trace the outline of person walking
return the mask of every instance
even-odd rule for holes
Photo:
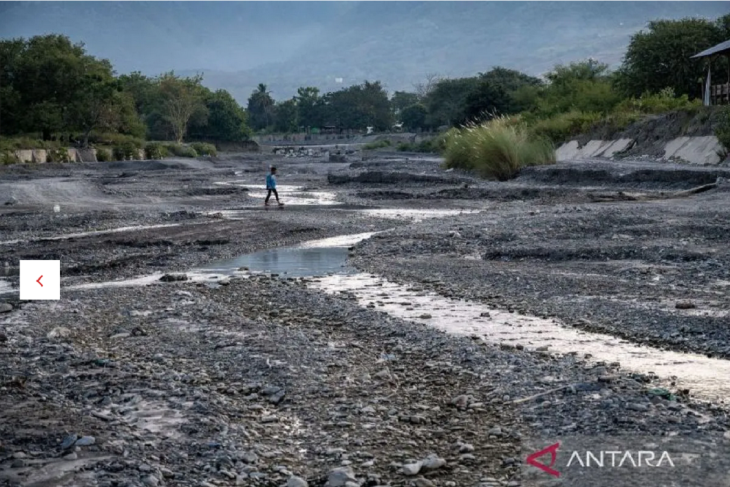
[[[283,203],[279,201],[278,193],[276,189],[276,168],[272,166],[269,173],[266,178],[266,183],[267,195],[265,199],[265,206],[268,206],[271,195],[273,193],[279,206],[283,206]]]

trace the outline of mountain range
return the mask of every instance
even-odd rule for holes
[[[85,44],[89,53],[111,60],[118,73],[137,71],[152,75],[171,70],[184,75],[204,73],[204,84],[213,89],[226,88],[243,104],[257,84],[266,83],[276,100],[290,98],[299,86],[317,86],[323,93],[368,80],[380,80],[389,91],[410,90],[430,74],[452,77],[474,75],[497,65],[539,75],[559,64],[592,57],[616,67],[620,63],[631,35],[645,27],[650,20],[700,17],[713,19],[730,12],[726,2],[369,2],[0,2],[0,38],[28,37],[48,33],[60,33]]]

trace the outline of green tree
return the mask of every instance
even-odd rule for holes
[[[327,124],[333,124],[341,128],[361,130],[368,126],[373,126],[377,130],[389,130],[392,126],[393,119],[387,93],[379,81],[373,82],[366,81],[362,84],[349,87],[333,93],[328,93],[325,97]]]
[[[467,96],[464,103],[463,112],[461,119],[461,123],[472,122],[476,123],[492,119],[496,116],[507,113],[510,106],[511,101],[509,96],[504,89],[490,81],[482,80]]]
[[[182,142],[187,132],[188,126],[192,118],[197,117],[199,121],[207,116],[207,109],[203,101],[203,91],[201,86],[202,76],[198,76],[191,78],[181,78],[177,76],[172,71],[159,77],[160,107],[159,112],[164,120],[169,124],[175,139],[178,143]]]
[[[422,129],[426,127],[426,118],[428,114],[427,109],[421,104],[415,104],[403,109],[400,113],[400,119],[406,129],[411,130]]]
[[[270,127],[274,121],[275,102],[267,90],[267,86],[261,83],[248,99],[248,111],[252,128],[256,130],[261,130]]]
[[[730,22],[730,15],[726,15],[715,22],[703,19],[693,18],[678,20],[661,20],[650,22],[647,30],[638,32],[632,36],[622,65],[616,79],[616,84],[624,95],[638,97],[646,92],[657,93],[665,88],[673,88],[678,97],[685,94],[693,98],[701,97],[701,83],[706,75],[706,59],[690,59],[693,55],[728,39],[730,33],[727,26]],[[715,75],[727,76],[727,60],[719,60],[715,64]]]
[[[419,103],[419,96],[415,93],[406,92],[400,91],[396,91],[393,95],[391,99],[391,105],[393,112],[396,117],[406,108],[414,105]]]
[[[541,92],[536,111],[542,116],[546,117],[574,110],[597,113],[607,113],[619,103],[621,98],[613,87],[611,75],[608,70],[608,65],[591,59],[585,61],[556,66],[552,71],[546,74],[548,85]]]
[[[226,90],[218,90],[214,92],[204,89],[204,102],[207,109],[207,117],[201,117],[191,122],[188,132],[189,138],[197,140],[235,142],[245,140],[250,136],[250,130],[247,124],[247,116],[245,111]]]
[[[276,105],[275,108],[275,130],[282,133],[290,133],[298,131],[298,113],[296,101],[294,99],[290,99]]]
[[[445,125],[454,125],[460,123],[463,119],[464,108],[466,101],[466,97],[479,85],[479,79],[475,77],[471,78],[465,78],[447,79],[439,81],[423,100],[428,112],[426,123],[429,127],[434,128]]]
[[[299,123],[305,127],[321,127],[324,123],[324,114],[325,110],[323,98],[320,95],[319,89],[314,87],[301,87],[297,90],[297,94],[294,98],[296,102],[298,110]]]

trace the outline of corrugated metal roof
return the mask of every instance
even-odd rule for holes
[[[730,40],[728,40],[715,46],[705,50],[691,57],[692,58],[697,58],[704,57],[720,53],[724,51],[730,51]]]

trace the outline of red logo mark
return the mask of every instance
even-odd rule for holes
[[[36,281],[42,288],[43,286],[43,284],[39,281],[41,280],[43,276],[41,275]]]
[[[556,460],[557,451],[560,445],[560,442],[554,444],[527,457],[526,462],[530,465],[534,466],[555,477],[559,477],[561,473],[551,468],[555,464]],[[546,465],[535,460],[545,454],[550,453],[551,457],[550,465]]]

